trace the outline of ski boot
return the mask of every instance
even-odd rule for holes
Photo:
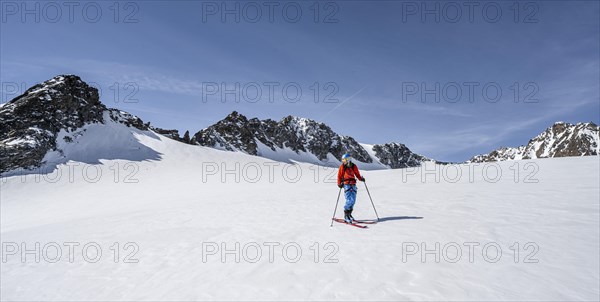
[[[347,223],[352,223],[353,221],[353,220],[350,214],[351,214],[351,210],[344,210],[344,221]]]
[[[353,208],[351,208],[348,213],[348,215],[351,221],[354,222],[354,220],[355,220],[353,216],[352,217]]]

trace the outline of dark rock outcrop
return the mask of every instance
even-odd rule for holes
[[[115,109],[109,109],[100,102],[97,89],[88,85],[77,76],[73,75],[59,75],[45,82],[31,87],[21,95],[4,104],[0,109],[0,173],[20,168],[29,169],[40,167],[47,152],[56,149],[56,142],[57,134],[62,130],[72,132],[87,124],[94,123],[104,123],[107,117],[122,124],[142,130],[148,130],[149,124],[145,124],[137,117],[125,112]],[[69,142],[70,137],[65,137],[65,141]]]
[[[88,123],[103,123],[103,113],[107,108],[100,103],[97,89],[89,86],[78,77],[71,75],[61,75],[30,88],[21,95],[3,105],[0,109],[0,173],[17,168],[30,168],[39,167],[42,159],[49,150],[56,149],[56,135],[61,129],[74,130]]]
[[[375,155],[381,163],[386,165],[392,168],[400,168],[415,167],[419,166],[424,162],[429,161],[436,162],[421,155],[413,153],[410,149],[403,144],[397,143],[388,143],[384,144],[378,144],[373,146],[373,150],[375,153]]]
[[[503,147],[486,154],[478,155],[470,159],[468,162],[486,162],[512,160],[544,158],[579,156],[598,155],[600,141],[599,137],[600,129],[594,122],[572,124],[563,122],[557,122],[540,134],[529,141],[527,145],[514,148],[512,147]]]
[[[260,155],[259,143],[274,151],[278,149],[287,148],[295,152],[306,152],[314,154],[321,161],[327,160],[327,155],[332,154],[335,158],[339,158],[346,152],[352,153],[353,157],[362,162],[369,163],[373,161],[364,148],[351,137],[339,135],[326,125],[309,119],[287,116],[279,121],[275,121],[270,119],[262,120],[255,118],[249,119],[235,111],[225,118],[213,125],[194,134],[191,143],[232,151],[240,151],[253,155]]]

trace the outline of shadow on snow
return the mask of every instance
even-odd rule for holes
[[[380,223],[382,222],[389,221],[402,220],[419,219],[423,219],[423,217],[417,216],[390,216],[388,217],[381,217],[378,222]]]

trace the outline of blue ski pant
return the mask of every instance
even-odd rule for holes
[[[357,190],[357,186],[355,185],[344,184],[343,188],[346,201],[346,203],[344,207],[345,210],[352,210],[354,206],[356,199]]]

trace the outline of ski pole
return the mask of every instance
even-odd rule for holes
[[[380,219],[378,215],[374,204],[372,199],[367,185],[366,186],[366,181],[363,181],[364,184],[367,191],[369,197],[374,209],[377,219],[378,222]]]
[[[333,216],[332,216],[330,228],[331,227],[333,226],[333,220],[334,220],[337,209],[337,208],[339,201],[339,200],[341,193],[342,188],[340,188],[338,194],[337,201],[336,199],[336,204],[334,210]]]

